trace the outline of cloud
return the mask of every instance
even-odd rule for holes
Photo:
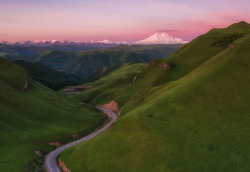
[[[178,32],[182,30],[177,30],[169,29],[165,29],[163,30],[157,30],[157,32],[170,32],[168,33],[173,32]]]
[[[243,8],[239,9],[236,9],[224,11],[212,13],[212,16],[216,18],[218,20],[226,22],[234,22],[242,20],[246,20],[249,21],[250,19],[250,14],[247,9]]]

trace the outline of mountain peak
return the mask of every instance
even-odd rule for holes
[[[243,27],[249,29],[250,28],[250,24],[244,21],[240,21],[242,22],[235,23],[227,27],[230,28],[242,28]]]
[[[183,40],[179,38],[175,38],[171,36],[166,33],[162,32],[163,33],[156,33],[149,37],[143,40],[137,41],[134,43],[139,44],[183,44],[188,43],[187,41],[183,41]]]

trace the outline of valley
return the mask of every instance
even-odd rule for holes
[[[247,144],[249,140],[249,99],[250,95],[249,88],[249,80],[243,78],[249,74],[250,24],[241,22],[222,29],[214,29],[194,40],[166,59],[154,60],[147,64],[139,66],[136,64],[123,66],[98,80],[90,83],[94,88],[78,94],[73,97],[83,102],[95,104],[103,104],[114,100],[118,103],[121,113],[118,120],[109,131],[103,133],[89,141],[68,149],[62,153],[60,158],[70,170],[75,171],[79,170],[84,171],[210,171],[247,171],[249,167],[249,150]],[[245,36],[227,41],[228,47],[219,46],[212,44],[218,40],[222,40],[235,33],[241,33]]]
[[[250,92],[249,88],[250,82],[248,77],[250,73],[250,24],[242,21],[220,29],[212,29],[194,39],[188,43],[165,34],[156,34],[133,45],[119,45],[112,47],[74,51],[53,50],[38,46],[29,50],[29,45],[25,46],[26,52],[21,54],[16,53],[20,45],[9,47],[3,51],[0,44],[0,53],[5,57],[0,59],[0,155],[0,168],[4,171],[58,171],[58,160],[60,166],[73,172],[90,171],[103,172],[118,171],[122,172],[135,171],[149,172],[154,171],[209,171],[249,171],[250,149],[248,145],[250,129]],[[173,41],[172,44],[164,44],[164,40]],[[153,44],[149,41],[159,42],[163,44]],[[39,53],[33,55],[34,48]],[[77,45],[68,43],[71,48]]]
[[[72,140],[71,136],[76,133],[80,136],[83,136],[90,133],[99,126],[102,126],[107,117],[95,108],[80,102],[69,99],[35,81],[31,78],[27,79],[26,72],[23,68],[0,57],[0,110],[0,139],[1,137],[0,146],[0,166],[2,171],[41,171],[45,154],[46,154],[55,148],[52,143],[56,143],[57,146],[61,144],[66,143]],[[50,142],[52,146],[49,145]]]
[[[49,50],[45,50],[35,55],[30,56],[10,55],[6,56],[5,58],[12,61],[19,60],[36,63],[42,63],[53,69],[64,73],[73,77],[76,81],[81,82],[90,79],[91,75],[106,67],[112,67],[121,65],[125,63],[146,63],[154,59],[166,57],[170,55],[176,51],[185,44],[174,44],[170,45],[166,44],[167,45],[123,45],[115,47],[103,49],[99,49],[80,51],[75,52],[67,51]],[[29,47],[25,47],[27,52],[30,50]],[[5,52],[5,49],[3,50],[0,49],[0,51]]]
[[[42,171],[46,154],[58,147],[74,140],[73,135],[77,135],[77,138],[85,136],[104,125],[108,119],[106,115],[95,109],[92,105],[88,105],[69,96],[62,95],[62,90],[83,91],[88,87],[76,86],[80,84],[80,80],[75,74],[63,72],[65,65],[71,62],[73,57],[80,59],[83,53],[86,57],[93,53],[86,63],[81,65],[91,66],[91,62],[96,61],[100,58],[104,58],[100,65],[94,68],[96,72],[92,67],[88,76],[92,73],[94,74],[87,79],[96,80],[100,77],[104,76],[123,65],[129,66],[129,63],[142,62],[141,65],[155,57],[150,56],[155,53],[159,56],[166,56],[176,50],[182,45],[161,45],[143,46],[139,45],[133,46],[123,46],[101,50],[100,49],[83,52],[68,52],[49,50],[42,51],[38,57],[35,55],[27,56],[27,54],[11,56],[10,54],[4,58],[0,58],[1,103],[0,104],[1,110],[0,114],[1,130],[0,134],[1,138],[1,146],[0,151],[2,155],[6,153],[6,156],[1,156],[1,161],[0,166],[3,171]],[[32,53],[28,47],[25,47],[28,54]],[[134,53],[135,51],[137,55],[129,55]],[[106,63],[106,61],[110,59],[110,62]],[[87,89],[92,89],[91,86]],[[133,57],[138,56],[138,58]],[[12,60],[13,62],[7,60]]]
[[[60,167],[55,163],[58,156],[59,155],[66,149],[70,147],[74,146],[78,144],[89,140],[93,138],[102,132],[108,129],[117,119],[117,115],[112,111],[111,110],[100,107],[97,106],[96,108],[101,110],[109,116],[111,116],[111,120],[102,128],[80,139],[65,145],[53,151],[46,157],[45,166],[47,171],[56,171],[60,172]]]

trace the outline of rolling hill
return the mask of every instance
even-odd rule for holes
[[[100,78],[105,76],[106,75],[107,75],[113,71],[121,67],[123,65],[113,65],[115,66],[110,66],[104,67],[98,70],[90,76],[85,80],[86,83],[95,81],[96,80],[100,79]]]
[[[65,67],[73,61],[75,57],[75,54],[72,52],[57,51],[53,50],[46,50],[48,51],[43,51],[42,53],[35,57],[34,62],[39,62],[44,64],[48,66],[53,69],[61,71],[63,71]]]
[[[76,133],[80,136],[86,135],[98,126],[101,125],[106,118],[106,116],[94,108],[79,102],[69,99],[50,89],[40,84],[31,78],[30,78],[25,69],[14,63],[0,57],[0,131],[0,165],[1,171],[11,172],[16,171],[41,171],[42,166],[45,154],[55,148],[48,145],[51,142],[56,142],[64,143],[70,141],[72,134]]]
[[[81,76],[82,80],[86,79],[92,74],[100,69],[104,67],[124,64],[125,63],[145,63],[157,58],[167,57],[176,51],[184,45],[178,44],[176,45],[154,45],[150,46],[146,45],[126,45],[99,50],[93,50],[82,52],[76,53],[76,57],[72,63],[66,67],[64,71],[68,73],[71,72],[76,75]]]
[[[20,46],[16,46],[1,44],[0,42],[0,56],[2,57],[9,56],[10,59],[12,55],[13,56],[15,56],[11,58],[14,58],[16,56],[30,56],[38,54],[45,50],[45,49],[38,47],[29,46],[25,47]]]
[[[73,97],[77,100],[94,104],[108,103],[112,100],[118,102],[121,112],[119,120],[110,129],[92,140],[73,147],[62,153],[61,158],[69,169],[73,171],[245,171],[249,171],[250,149],[248,145],[250,141],[250,114],[250,93],[249,89],[250,61],[250,23],[240,22],[223,29],[214,29],[190,42],[168,58],[164,59],[153,60],[148,64],[136,64],[123,66],[100,79],[89,84],[94,88]]]
[[[37,62],[31,63],[33,62],[28,62],[20,60],[15,61],[15,63],[26,69],[29,74],[31,78],[48,87],[56,91],[62,88],[69,86],[77,85],[79,84],[75,79],[68,75],[62,72],[52,69],[45,65],[41,63]]]
[[[0,56],[4,57],[8,56],[8,58],[18,60],[24,56],[31,56],[38,55],[43,51],[51,50],[60,51],[75,52],[93,49],[100,49],[118,46],[119,45],[109,44],[105,44],[95,43],[91,44],[87,43],[77,43],[65,41],[61,42],[60,41],[56,42],[51,41],[53,42],[47,41],[49,42],[43,42],[43,40],[37,40],[33,41],[19,42],[14,43],[4,42],[0,43]]]
[[[76,76],[78,81],[82,82],[99,70],[105,67],[112,66],[121,65],[125,63],[145,63],[157,58],[161,58],[169,56],[183,46],[183,44],[178,44],[174,45],[121,45],[121,46],[102,49],[89,50],[77,52],[70,52],[51,50],[47,50],[42,52],[38,55],[30,56],[6,56],[7,59],[12,60],[18,60],[18,59],[31,62],[39,62],[44,64],[48,66],[53,69],[67,73],[67,74]]]

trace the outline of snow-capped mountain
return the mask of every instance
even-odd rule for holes
[[[27,46],[35,46],[39,47],[57,45],[70,45],[74,46],[91,45],[113,45],[113,46],[125,44],[129,45],[136,44],[142,44],[146,45],[155,44],[183,44],[188,43],[187,41],[183,41],[183,40],[179,38],[175,38],[165,33],[156,33],[151,36],[145,39],[138,41],[133,42],[121,41],[111,41],[107,40],[99,41],[85,41],[87,42],[82,41],[78,41],[58,40],[37,40],[27,41],[17,42],[13,43],[4,41],[0,42],[0,44],[8,45]]]
[[[115,42],[107,40],[99,41],[86,41],[88,42],[81,41],[77,41],[59,40],[33,40],[31,41],[25,41],[17,42],[13,43],[5,41],[0,42],[0,44],[10,45],[27,46],[43,46],[60,45],[74,45],[72,46],[80,45],[84,45],[92,44],[103,45],[101,44],[109,45],[122,44],[125,42]]]
[[[76,41],[69,41],[65,40],[61,41],[60,39],[60,41],[56,40],[34,40],[30,41],[24,41],[12,43],[10,42],[3,41],[2,44],[12,45],[27,46],[43,46],[58,45],[69,45],[78,44],[78,42]]]
[[[152,44],[185,44],[189,42],[187,41],[183,41],[183,40],[179,38],[175,38],[165,33],[156,33],[151,36],[145,39],[139,41],[133,42],[136,44],[147,44],[145,45]]]

